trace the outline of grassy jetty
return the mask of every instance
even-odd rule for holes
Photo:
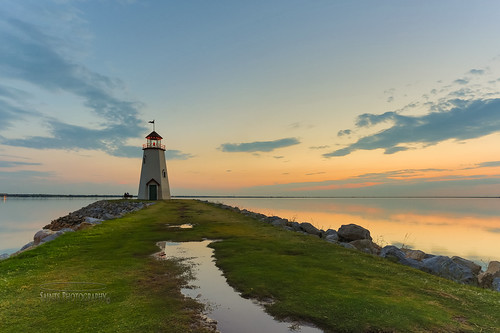
[[[454,283],[386,260],[343,248],[314,237],[276,228],[237,213],[194,200],[173,200],[158,203],[145,209],[91,228],[63,235],[53,241],[9,259],[0,262],[0,332],[32,331],[56,332],[207,332],[198,315],[202,307],[194,301],[183,297],[178,290],[185,282],[187,267],[180,262],[155,260],[150,255],[158,250],[154,243],[164,240],[191,241],[206,238],[224,240],[213,244],[218,265],[224,272],[229,282],[245,296],[275,301],[266,308],[276,318],[292,318],[313,323],[327,332],[500,332],[500,293]],[[70,289],[104,287],[105,298],[76,296],[72,299],[53,298],[47,285],[56,290],[61,285],[55,282],[87,282],[87,285],[64,285]],[[193,229],[168,228],[168,224],[195,224]],[[80,294],[92,294],[92,291],[79,291]]]

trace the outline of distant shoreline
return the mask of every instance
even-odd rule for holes
[[[172,198],[223,198],[246,199],[499,199],[500,196],[272,196],[232,195],[177,195]],[[53,198],[92,198],[96,197],[100,198],[123,197],[123,195],[101,194],[92,194],[88,195],[80,194],[18,194],[0,193],[0,196],[9,197],[24,197],[28,198],[30,197]],[[138,198],[135,195],[131,198]]]
[[[34,197],[55,198],[83,198],[104,197],[108,197],[106,198],[113,197],[123,197],[123,195],[100,195],[96,194],[90,195],[75,195],[69,194],[71,195],[57,194],[16,194],[0,193],[0,196],[9,197],[27,197],[25,198]]]

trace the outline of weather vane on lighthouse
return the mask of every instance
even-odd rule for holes
[[[149,200],[166,200],[171,198],[167,170],[165,155],[165,146],[161,142],[162,138],[155,130],[155,120],[149,121],[149,123],[153,124],[153,131],[146,136],[147,142],[143,146],[143,155],[140,181],[138,195],[138,199]]]

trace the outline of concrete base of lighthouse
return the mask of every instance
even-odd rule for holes
[[[144,148],[143,158],[138,195],[138,199],[147,200],[167,200],[171,198],[164,149],[158,148]]]

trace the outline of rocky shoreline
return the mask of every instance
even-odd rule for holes
[[[343,225],[337,230],[329,229],[325,231],[314,227],[311,223],[305,222],[301,223],[289,220],[276,216],[268,216],[220,203],[206,202],[223,209],[234,211],[277,227],[292,231],[311,235],[346,248],[360,251],[411,267],[444,278],[460,283],[482,287],[500,292],[500,261],[491,261],[486,271],[482,271],[482,267],[471,261],[457,256],[450,257],[425,253],[423,251],[389,245],[382,247],[373,242],[370,231],[358,225],[352,224]]]
[[[377,256],[435,275],[464,284],[472,285],[494,290],[500,292],[500,261],[491,261],[486,271],[482,270],[481,266],[469,260],[457,256],[449,257],[424,253],[423,251],[389,245],[382,247],[373,242],[370,231],[358,225],[352,224],[343,225],[337,230],[329,229],[325,231],[314,227],[311,223],[290,221],[277,216],[270,216],[223,204],[206,201],[205,202],[223,209],[234,211],[277,227],[314,236],[346,248],[360,251]],[[104,221],[121,217],[126,214],[145,208],[155,203],[130,200],[112,201],[100,200],[67,215],[54,220],[34,235],[33,240],[11,255],[5,254],[0,254],[0,260],[8,258],[52,240],[67,232],[72,232],[100,224]]]
[[[132,200],[101,200],[95,202],[76,211],[72,212],[65,216],[60,217],[52,221],[37,232],[35,234],[32,241],[23,246],[20,250],[10,255],[6,254],[0,255],[0,260],[5,259],[31,249],[39,245],[50,241],[65,233],[80,230],[100,224],[104,221],[119,218],[129,213],[140,210],[154,204],[151,202],[144,202]]]

